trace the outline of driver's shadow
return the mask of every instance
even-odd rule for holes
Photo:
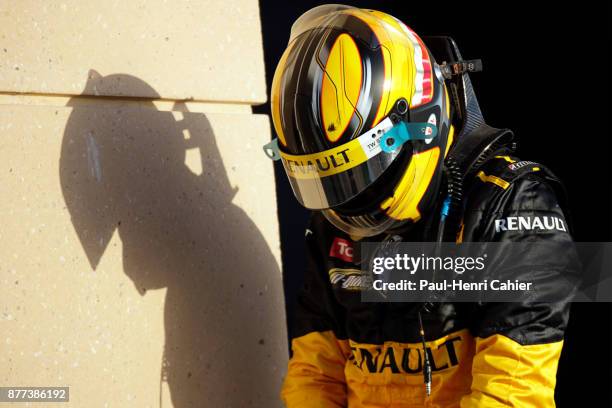
[[[165,307],[165,345],[162,378],[168,383],[174,407],[275,407],[281,378],[277,349],[287,350],[278,340],[284,331],[282,293],[278,265],[258,228],[242,209],[231,203],[236,191],[231,185],[217,148],[214,135],[205,114],[188,112],[178,115],[156,110],[153,104],[142,102],[138,105],[96,110],[70,103],[74,108],[65,129],[59,168],[63,193],[72,221],[92,268],[96,268],[113,233],[117,230],[123,246],[123,269],[143,297],[150,289],[167,288]],[[91,89],[115,81],[154,93],[146,83],[132,76],[120,74],[103,77],[91,70],[87,87]],[[185,163],[186,152],[195,150],[201,155],[200,169],[189,168]]]

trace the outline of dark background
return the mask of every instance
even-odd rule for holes
[[[460,2],[450,6],[428,1],[414,2],[352,1],[345,4],[381,10],[398,17],[421,36],[450,35],[456,40],[465,59],[483,59],[484,71],[471,76],[485,118],[491,126],[511,128],[519,138],[518,156],[545,164],[563,180],[569,194],[575,241],[612,241],[611,164],[611,117],[610,14],[607,6],[579,2],[567,7],[540,7],[534,2],[523,5],[513,2],[509,7],[493,1],[487,8]],[[612,324],[611,304],[574,304],[559,368],[556,395],[559,408],[574,406],[576,399],[599,406],[611,406]],[[277,163],[276,172],[284,281],[290,327],[296,292],[301,283],[304,261],[303,236],[308,213],[295,201],[281,166]],[[310,1],[260,0],[268,90],[278,61],[287,44],[291,24],[302,12],[326,2]],[[269,113],[269,104],[254,108],[256,113]]]

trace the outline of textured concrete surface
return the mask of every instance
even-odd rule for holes
[[[70,386],[70,407],[280,407],[278,393],[288,360],[273,168],[260,147],[271,138],[268,117],[251,114],[249,103],[265,99],[257,5],[256,1],[154,2],[20,2],[10,7],[0,0],[0,225],[0,386]],[[236,67],[231,64],[238,54],[250,67],[241,80],[228,81]],[[244,36],[235,50],[222,41]],[[153,38],[164,46],[158,49],[144,41]],[[204,102],[179,100],[191,96]],[[33,403],[22,406],[58,406]]]
[[[251,103],[264,102],[266,98],[264,68],[258,2],[251,0],[170,1],[166,0],[114,0],[102,1],[65,0],[53,2],[30,0],[9,1],[0,0],[0,90],[24,93],[80,94],[86,83],[88,69],[93,68],[105,73],[124,73],[136,76],[150,84],[161,97],[169,99],[191,99]],[[93,88],[87,90],[88,94],[140,97],[152,97],[148,90],[115,79],[100,82]]]
[[[273,200],[274,190],[271,168],[259,152],[269,133],[267,117],[252,115],[191,113],[160,111],[151,106],[118,106],[114,108],[0,106],[1,190],[0,274],[1,384],[31,384],[70,385],[73,406],[158,406],[160,378],[177,406],[274,406],[286,358],[282,288],[278,263],[279,253]]]

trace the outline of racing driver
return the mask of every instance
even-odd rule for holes
[[[393,239],[411,242],[571,242],[562,187],[554,175],[542,165],[515,157],[512,131],[496,129],[484,124],[468,75],[480,69],[480,60],[464,61],[449,37],[421,38],[403,22],[383,12],[331,4],[309,10],[294,23],[288,45],[277,66],[272,85],[271,108],[277,138],[264,148],[271,158],[281,160],[297,200],[313,212],[305,236],[308,253],[304,286],[299,296],[291,345],[292,353],[281,395],[288,408],[377,407],[553,407],[556,373],[569,313],[569,298],[507,302],[365,303],[359,297],[364,283],[358,251],[359,242]],[[546,276],[572,262],[571,252],[538,255],[543,260],[531,274]],[[554,282],[544,290],[555,291]],[[514,259],[517,268],[525,260]]]

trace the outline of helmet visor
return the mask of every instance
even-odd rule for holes
[[[413,147],[411,142],[407,144],[411,146],[402,146],[407,142],[414,140],[430,140],[437,136],[437,128],[431,123],[412,123],[401,121],[394,123],[388,116],[376,126],[360,136],[344,144],[328,150],[308,155],[291,155],[281,151],[280,155],[291,186],[297,199],[304,207],[315,210],[331,208],[345,203],[359,194],[379,178],[404,149]]]

